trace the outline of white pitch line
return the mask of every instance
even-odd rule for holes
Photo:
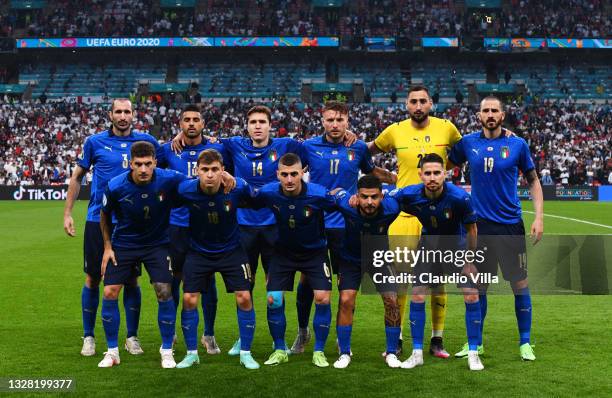
[[[606,228],[611,229],[612,229],[612,226],[603,224],[596,223],[578,219],[567,217],[555,215],[548,214],[544,213],[544,216],[549,217],[556,218],[573,221],[587,224]],[[531,211],[523,210],[523,212],[531,214],[535,214],[535,212]]]

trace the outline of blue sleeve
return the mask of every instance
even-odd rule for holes
[[[521,140],[521,151],[519,159],[519,168],[524,175],[529,171],[536,168],[533,162],[529,148],[528,144],[523,140]]]
[[[229,151],[227,150],[225,145],[219,144],[219,150],[223,158],[224,167],[226,171],[232,175],[234,175],[234,166],[233,159]]]
[[[115,201],[113,197],[112,193],[108,185],[108,183],[103,194],[102,201],[102,205],[101,210],[105,213],[109,215],[111,215],[115,206]]]
[[[337,210],[337,208],[335,196],[328,193],[326,193],[325,196],[321,196],[320,206],[325,210],[331,211],[332,210]]]
[[[93,144],[91,141],[91,137],[88,137],[85,141],[81,155],[81,157],[77,163],[82,169],[89,170],[92,164],[94,155],[94,151]]]
[[[307,149],[303,142],[298,141],[294,139],[289,138],[287,146],[287,153],[294,153],[300,157],[302,164],[303,169],[309,165],[308,153]]]
[[[461,205],[460,203],[459,207],[462,213],[461,216],[461,220],[462,224],[472,224],[477,222],[477,218],[476,213],[472,205],[471,196],[467,193],[461,201]]]
[[[454,164],[458,166],[466,162],[466,158],[465,147],[466,139],[462,137],[451,149],[448,158]]]
[[[168,167],[168,157],[166,153],[166,148],[169,146],[166,144],[162,146],[157,150],[156,151],[157,163],[157,167],[161,168],[165,168],[164,169]]]
[[[224,151],[226,151],[230,156],[231,158],[236,151],[235,143],[241,138],[239,137],[230,137],[228,138],[222,138],[218,141],[222,146],[223,144]]]
[[[365,174],[369,174],[370,173],[374,170],[375,166],[371,155],[367,147],[367,144],[364,144],[361,148],[362,154],[360,166],[361,171]]]

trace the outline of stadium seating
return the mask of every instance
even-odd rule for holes
[[[38,98],[44,93],[49,99],[66,97],[83,96],[91,96],[126,97],[137,89],[139,82],[164,82],[166,78],[166,66],[160,65],[146,65],[124,64],[120,65],[110,64],[103,66],[93,66],[85,64],[77,64],[75,65],[60,65],[53,67],[49,65],[39,65],[27,72],[21,72],[19,79],[20,84],[30,83],[34,87],[32,93],[33,98]]]

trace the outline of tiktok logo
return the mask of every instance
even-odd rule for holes
[[[14,192],[13,196],[15,200],[21,200],[23,199],[23,195],[26,190],[26,189],[20,186],[19,190]]]

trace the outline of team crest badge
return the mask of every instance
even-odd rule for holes
[[[351,161],[355,160],[355,152],[352,150],[348,150],[347,153],[348,160]]]
[[[305,206],[304,209],[304,217],[308,217],[312,216],[313,212],[313,211],[309,206]]]
[[[122,143],[120,146],[123,148],[126,148],[127,146],[127,144],[126,143]]]
[[[148,194],[144,193],[141,195],[142,200],[143,199],[144,199],[148,198]]]
[[[224,209],[226,212],[230,212],[232,209],[232,202],[230,200],[226,200],[225,202],[224,200]]]
[[[425,142],[428,143],[430,142],[430,136],[425,136]]]
[[[278,155],[276,151],[277,150],[271,150],[269,154],[269,159],[273,162],[274,162],[278,159]]]
[[[158,194],[158,198],[159,202],[163,202],[165,197],[165,193],[163,191]]]
[[[446,219],[451,219],[452,217],[452,212],[450,208],[446,208],[445,210],[444,208],[444,215]]]
[[[509,153],[509,147],[507,146],[502,146],[501,149],[501,155],[502,159],[506,159],[508,158],[510,154]]]

